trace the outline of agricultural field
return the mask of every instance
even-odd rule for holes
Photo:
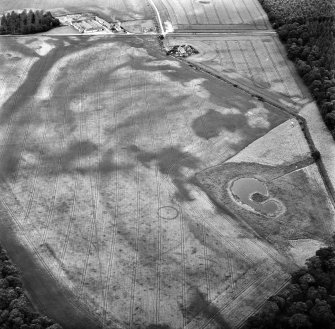
[[[99,15],[100,17],[115,21],[116,20],[147,19],[152,18],[152,11],[145,1],[127,0],[63,0],[56,1],[52,0],[2,0],[0,4],[0,13],[13,10],[34,9],[50,10],[54,16],[67,14],[91,12]]]
[[[209,35],[205,36],[192,36],[184,37],[168,35],[166,42],[166,47],[171,47],[176,44],[182,44],[187,43],[191,45],[200,52],[199,55],[195,55],[187,59],[188,61],[231,80],[249,85],[254,89],[265,93],[271,98],[281,99],[285,102],[293,101],[301,105],[309,101],[310,97],[306,89],[300,79],[295,72],[294,65],[286,58],[285,51],[275,36],[271,34],[265,35],[241,34],[213,36]]]
[[[288,245],[279,247],[264,240],[229,211],[217,207],[194,181],[194,174],[226,160],[289,119],[287,114],[206,75],[195,71],[158,51],[155,37],[56,37],[4,38],[1,56],[8,59],[1,76],[9,76],[10,71],[22,77],[20,81],[2,79],[2,86],[7,96],[1,103],[1,173],[5,179],[1,186],[3,202],[18,226],[18,236],[29,241],[29,247],[61,284],[69,289],[100,318],[107,328],[112,325],[121,328],[148,328],[153,324],[165,324],[170,328],[216,328],[226,323],[236,327],[251,313],[288,280],[288,271],[296,266]],[[246,316],[240,317],[242,307]]]
[[[289,112],[269,104],[266,99],[276,99],[284,107],[293,103],[309,121],[312,116],[310,98],[269,26],[264,12],[256,0],[220,1],[154,0],[164,21],[171,21],[177,32],[241,30],[233,34],[190,36],[167,34],[164,47],[188,43],[200,52],[183,61],[164,55],[156,36],[146,35],[70,36],[48,35],[4,37],[0,39],[0,214],[14,226],[15,237],[38,266],[32,270],[24,264],[21,272],[37,273],[30,286],[31,291],[38,290],[39,276],[48,273],[48,280],[40,281],[53,293],[60,287],[57,301],[62,299],[87,313],[100,329],[210,329],[237,328],[288,282],[290,274],[319,248],[330,241],[334,228],[335,211],[298,121]],[[140,28],[152,27],[153,11],[147,3],[134,0],[61,0],[5,1],[0,4],[0,11],[28,8],[51,10],[54,15],[82,12],[94,12],[104,18],[136,21]],[[231,190],[235,180],[252,177],[266,187],[268,195],[260,195],[280,204],[280,212],[267,216],[243,204]],[[194,65],[235,82],[228,84],[190,66]],[[56,319],[67,329],[78,329],[63,315]],[[48,314],[53,314],[38,295],[35,301]],[[0,244],[7,241],[2,226],[0,221]],[[251,93],[240,90],[239,85],[250,86]],[[87,322],[83,329],[95,329]],[[312,128],[319,129],[317,121]]]
[[[304,162],[311,158],[309,147],[297,120],[293,118],[291,118],[273,129],[265,135],[250,144],[244,149],[232,157],[226,162],[243,162],[256,163],[270,166],[274,166]]]
[[[164,21],[170,21],[177,32],[198,31],[217,31],[231,29],[260,29],[260,30],[269,28],[266,14],[258,2],[254,0],[238,0],[234,1],[226,0],[195,0],[153,0],[158,9]]]

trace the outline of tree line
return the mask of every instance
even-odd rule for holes
[[[321,114],[327,126],[335,139],[335,41],[334,37],[335,31],[335,2],[331,0],[259,0],[267,13],[272,26],[276,29],[281,40],[286,46],[288,58],[296,64],[297,71],[307,86],[318,105]]]
[[[19,272],[9,259],[4,249],[0,245],[0,329],[62,329],[62,327],[49,318],[38,313],[34,312],[23,290]]]
[[[41,10],[34,11],[30,10],[28,12],[25,10],[20,13],[13,11],[9,13],[2,15],[1,20],[0,30],[0,34],[30,34],[34,33],[45,32],[51,29],[60,25],[60,21],[56,18],[55,19],[49,11],[45,12]]]
[[[269,298],[261,312],[249,319],[243,329],[335,329],[335,251],[334,247],[326,247],[318,250],[315,255],[306,261],[306,266],[292,274],[291,281],[286,288],[276,295]]]

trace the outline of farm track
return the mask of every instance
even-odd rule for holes
[[[185,246],[183,226],[181,215],[181,208],[179,203],[177,203],[179,213],[181,232],[181,240],[177,247],[177,249],[180,245],[181,254],[182,274],[182,296],[183,308],[186,304],[186,290],[185,286],[186,282],[186,273],[184,253],[185,251]],[[168,114],[165,108],[164,113],[165,120],[164,121],[168,131],[169,140],[169,144],[171,148],[175,145],[173,138],[172,129],[170,125],[170,121],[168,119]],[[163,91],[162,76],[163,74],[159,73],[159,88],[161,95]],[[167,181],[171,187],[171,181],[162,175],[164,174],[160,174],[161,179],[163,182]],[[159,306],[160,296],[160,290],[158,290],[157,300],[156,305]],[[186,320],[185,316],[186,315],[182,314],[183,326],[185,326]],[[160,251],[160,262],[163,255]],[[160,313],[157,307],[157,315]],[[160,280],[160,272],[156,272],[159,273],[159,278]],[[157,320],[160,318],[157,316],[156,319]],[[159,241],[160,246],[162,241]],[[162,184],[160,181],[160,185]],[[160,224],[161,226],[161,219]],[[168,253],[169,251],[165,252]],[[156,170],[157,173],[157,167]],[[157,288],[160,289],[160,287]]]
[[[35,174],[33,178],[33,183],[31,187],[29,192],[30,196],[28,200],[27,208],[25,210],[22,206],[23,224],[28,219],[33,202],[33,200],[36,188],[36,181],[39,170],[41,164],[40,161],[41,155],[39,152],[38,159],[38,164],[34,172]],[[31,130],[32,111],[35,104],[30,104],[29,109],[28,122],[26,122],[26,130],[24,131],[23,144],[24,145],[16,143],[15,146],[22,145],[21,150],[19,154],[18,159],[22,158],[21,154],[24,149],[26,149],[28,138],[27,138]],[[11,190],[15,189],[15,184],[19,182],[17,182],[17,177],[22,161],[20,161],[17,169],[12,180],[14,183],[7,183]],[[44,132],[42,138],[42,146],[45,141],[47,128],[47,125],[50,119],[49,115],[46,115],[47,119],[45,121],[44,128]],[[12,129],[11,124],[15,115],[10,116],[10,123],[8,127]],[[9,140],[9,134],[5,134],[7,135]],[[33,225],[34,228],[34,224]]]
[[[36,191],[36,184],[38,175],[40,171],[41,165],[41,159],[42,155],[40,151],[38,154],[38,164],[35,171],[34,170],[33,182],[29,192],[30,196],[28,200],[28,204],[25,210],[23,221],[25,222],[29,217],[32,206],[34,202],[35,195]],[[34,107],[34,103],[29,105],[29,120],[27,124],[27,128],[24,134],[23,140],[24,140],[23,146],[21,148],[21,152],[18,158],[21,159],[22,157],[22,150],[25,150],[30,132],[30,128],[32,119],[32,111]],[[40,145],[45,146],[46,136],[48,124],[50,123],[50,111],[47,111],[46,119],[44,121],[44,130],[40,144]],[[13,179],[14,184],[13,188],[15,189],[15,183],[17,183],[17,177],[21,164],[22,160],[19,164]],[[43,63],[45,64],[41,71],[48,63]]]
[[[98,218],[97,220],[98,212],[99,195],[98,191],[97,186],[100,186],[100,178],[101,180],[100,169],[95,173],[90,174],[87,182],[90,188],[91,200],[91,204],[92,210],[90,215],[91,219],[89,231],[89,240],[87,246],[86,257],[79,290],[83,292],[87,277],[87,273],[92,247],[95,251],[96,256],[97,254],[99,277],[100,285],[98,289],[101,290],[100,303],[98,304],[102,305],[103,293],[103,287],[104,285],[102,275],[102,263],[101,259],[99,243],[98,226]],[[94,112],[95,119],[98,123],[99,145],[100,149],[101,141],[100,126],[101,121],[100,116],[100,110]],[[90,168],[93,167],[92,158],[89,154],[89,160]],[[86,127],[86,132],[84,140],[88,140],[89,134]],[[87,180],[86,175],[82,177],[82,181]],[[101,159],[100,151],[98,148],[98,155]],[[83,115],[84,111],[80,111],[80,115]],[[82,123],[82,117],[79,122]],[[81,125],[81,129],[83,129],[83,125]],[[80,135],[82,135],[82,131],[80,131]]]
[[[109,307],[108,298],[110,291],[111,281],[112,277],[112,273],[114,262],[116,241],[117,229],[117,223],[119,216],[119,206],[118,202],[119,198],[119,162],[119,142],[120,144],[119,134],[116,134],[115,151],[115,161],[116,167],[115,174],[115,197],[116,201],[114,206],[114,210],[112,224],[112,233],[110,238],[111,242],[108,248],[109,252],[108,255],[107,269],[107,273],[103,293],[103,305],[102,303],[103,311],[103,328],[107,327],[106,326],[107,318],[107,311]],[[114,118],[115,126],[119,125],[118,111],[114,111]],[[115,89],[113,92],[114,97],[113,98],[112,103],[115,107]],[[118,66],[120,63],[120,57],[118,57],[117,60]],[[104,234],[106,228],[104,224]]]
[[[162,219],[159,213],[161,206],[161,185],[160,181],[161,177],[157,164],[155,167],[155,175],[157,203],[157,221],[158,219],[157,227],[158,225],[157,232],[157,251],[158,255],[156,263],[156,286],[155,307],[155,311],[154,320],[156,325],[158,325],[160,320],[160,313],[161,285],[162,287],[161,278],[162,252]],[[156,139],[153,135],[153,126],[152,119],[148,110],[150,106],[149,104],[148,97],[147,83],[145,82],[143,91],[145,96],[145,105],[147,113],[147,118],[149,125],[149,129],[151,136],[152,145],[154,150],[157,150]],[[158,82],[159,80],[159,85],[161,84],[160,73],[158,73],[159,77]],[[170,144],[172,148],[172,146],[170,140]]]
[[[98,228],[99,218],[102,223],[101,234],[104,234],[106,222],[101,210],[99,206],[101,201],[99,191],[99,187],[101,186],[102,182],[101,163],[97,164],[97,170],[95,179],[94,181],[90,175],[90,185],[92,196],[92,207],[94,207],[94,217],[93,226],[96,243],[94,247],[98,255],[99,277],[101,293],[100,299],[98,303],[100,307],[102,316],[103,328],[104,328],[106,320],[105,315],[105,309],[103,306],[105,302],[105,284],[103,276],[103,263],[100,249],[99,230]],[[97,93],[97,111],[93,114],[95,114],[95,120],[98,124],[97,132],[98,136],[98,147],[97,151],[99,159],[103,158],[102,157],[102,146],[101,125],[102,123],[100,107],[100,95],[101,94]],[[99,75],[98,80],[99,91],[101,86],[103,85],[103,81],[101,81]],[[89,156],[90,162],[90,168],[93,168],[92,155]],[[105,63],[102,61],[97,63],[100,64]],[[90,136],[89,132],[87,136]]]
[[[135,172],[134,182],[136,186],[136,200],[135,237],[134,254],[134,258],[132,266],[132,279],[130,295],[129,320],[129,328],[133,328],[134,324],[133,318],[134,314],[135,294],[136,285],[137,277],[137,269],[139,254],[138,256],[139,246],[139,234],[140,230],[141,210],[141,203],[140,172],[140,163],[139,159],[136,159]],[[132,78],[134,77],[134,71],[132,71],[129,78],[130,92],[131,103],[130,107],[134,114],[135,114],[135,105],[133,101],[133,82]],[[135,145],[137,145],[139,140],[137,135],[135,141]],[[133,115],[133,120],[137,116]],[[133,121],[133,126],[136,122]]]
[[[62,250],[61,249],[60,256],[60,260],[61,264],[64,263],[64,259],[65,259],[71,231],[73,224],[73,220],[75,219],[74,215],[76,210],[76,203],[78,190],[79,178],[79,172],[76,170],[74,174],[74,184],[73,195],[72,204],[67,226],[65,235],[65,239]],[[80,167],[80,155],[82,154],[81,143],[79,145],[79,150],[78,154],[79,156],[75,158],[74,165],[75,169],[76,168]],[[82,119],[80,116],[78,120],[79,122],[79,142],[82,142]],[[61,274],[62,267],[60,267],[58,272],[58,276],[62,275]],[[82,98],[80,101],[80,108],[82,105]],[[65,115],[66,117],[66,111],[65,113],[64,117]],[[65,136],[65,132],[64,130],[64,134]],[[62,143],[63,145],[66,143]]]

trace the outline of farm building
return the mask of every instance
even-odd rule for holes
[[[81,20],[73,20],[72,23],[73,26],[82,33],[89,33],[103,31],[104,29],[101,25],[94,20],[92,19],[83,19],[85,20],[79,19]]]
[[[111,29],[113,26],[113,24],[109,23],[103,19],[97,16],[95,16],[95,20],[103,26],[109,29]]]

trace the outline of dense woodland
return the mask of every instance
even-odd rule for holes
[[[299,270],[292,275],[291,282],[286,288],[277,295],[270,298],[260,313],[249,319],[247,324],[243,329],[287,329],[335,329],[335,251],[334,247],[327,247],[317,251],[315,256],[307,260],[306,267]]]
[[[31,11],[33,10],[27,11],[25,10],[20,13],[17,13],[13,11],[1,17],[0,34],[29,34],[43,32],[47,31],[51,29],[60,25],[59,19],[54,18],[50,12],[45,12],[41,10]]]
[[[287,50],[289,59],[295,62],[298,71],[305,83],[309,88],[311,93],[317,102],[323,118],[335,140],[335,43],[334,39],[335,27],[335,1],[331,0],[260,0],[260,2],[267,13],[270,21],[278,33],[281,40],[285,43]]]
[[[33,311],[26,297],[22,288],[22,284],[18,271],[8,258],[5,251],[0,247],[0,329],[62,329],[61,325],[55,324],[52,320]]]

